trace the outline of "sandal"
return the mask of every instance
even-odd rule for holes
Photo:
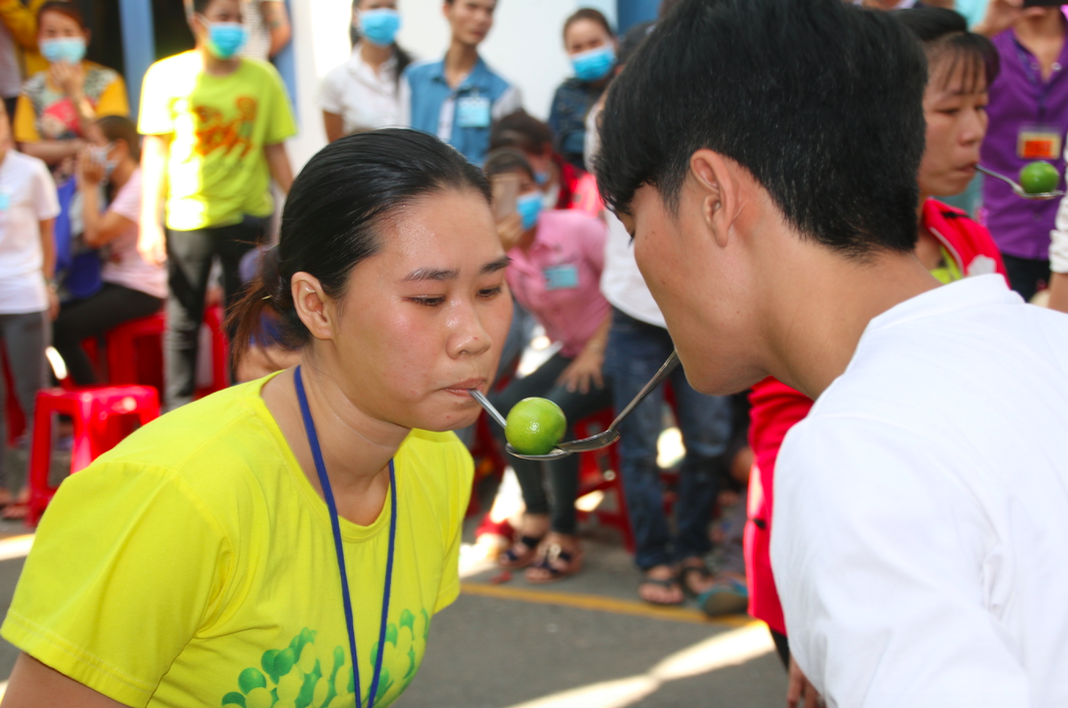
[[[681,566],[678,573],[678,578],[684,592],[688,595],[696,597],[702,595],[705,591],[699,591],[695,589],[690,579],[694,574],[698,575],[702,587],[710,580],[714,580],[714,575],[703,561],[699,564],[685,565]]]
[[[520,535],[518,539],[506,550],[499,555],[497,561],[498,566],[507,570],[515,570],[527,567],[535,560],[538,548],[545,536],[535,537]]]
[[[552,543],[545,548],[544,552],[534,565],[527,570],[525,577],[528,582],[536,584],[555,582],[578,572],[582,565],[582,551],[578,548],[572,551],[565,551],[559,543]],[[540,575],[531,571],[542,571],[545,575]]]
[[[749,595],[747,584],[735,578],[725,576],[717,579],[715,583],[710,589],[698,596],[697,603],[708,616],[713,617],[744,612],[748,609]]]
[[[647,576],[639,583],[639,598],[652,605],[661,606],[677,606],[682,604],[685,600],[685,596],[676,577],[666,578],[651,578]],[[649,599],[641,595],[641,586],[658,586],[659,587],[668,590],[674,590],[679,591],[679,600],[672,602],[668,602]]]

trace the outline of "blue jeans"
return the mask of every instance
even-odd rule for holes
[[[676,531],[673,535],[663,508],[663,493],[657,459],[657,441],[662,428],[663,389],[651,394],[621,423],[619,447],[621,474],[630,518],[636,541],[636,563],[643,570],[706,554],[711,548],[709,533],[711,515],[721,476],[726,474],[728,462],[724,457],[731,433],[732,415],[729,397],[707,396],[696,392],[688,383],[681,365],[669,377],[676,399],[676,412],[686,451],[679,475],[678,498],[674,506]],[[651,378],[672,352],[674,345],[667,330],[632,318],[613,308],[613,320],[606,353],[605,372],[612,379],[616,410],[621,410]]]

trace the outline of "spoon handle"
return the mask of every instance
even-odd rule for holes
[[[506,419],[500,413],[478,389],[468,389],[469,393],[481,406],[502,428],[506,428]]]
[[[977,164],[975,169],[987,175],[1003,181],[1009,184],[1017,193],[1023,193],[1023,188],[1012,179],[999,173],[993,171],[981,165]]]
[[[671,354],[662,366],[652,378],[638,393],[617,416],[609,427],[609,430],[616,430],[621,421],[627,417],[637,405],[641,403],[677,366],[679,362],[677,351],[673,350]]]

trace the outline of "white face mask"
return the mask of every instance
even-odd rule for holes
[[[108,155],[115,146],[115,142],[110,142],[104,146],[94,146],[90,147],[90,158],[95,163],[103,166],[105,175],[105,180],[109,179],[118,163],[118,160],[109,160]]]

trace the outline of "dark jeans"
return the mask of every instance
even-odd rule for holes
[[[769,627],[769,631],[773,640],[777,653],[786,670],[789,671],[790,653],[788,638],[784,635]]]
[[[676,531],[673,535],[663,509],[663,492],[657,458],[657,444],[663,421],[663,394],[661,389],[647,397],[621,424],[619,448],[621,473],[630,518],[636,541],[636,564],[644,570],[695,556],[704,556],[711,548],[709,529],[712,510],[721,477],[727,473],[726,453],[732,426],[731,398],[699,394],[690,386],[680,365],[669,377],[675,396],[677,419],[686,450],[679,477],[678,497],[674,507]],[[651,378],[672,352],[674,345],[667,330],[634,319],[615,308],[606,356],[606,371],[612,380],[616,409],[621,410]]]
[[[7,435],[6,407],[4,403],[7,395],[14,395],[18,401],[25,418],[28,432],[33,426],[37,392],[48,385],[48,366],[45,354],[51,335],[47,311],[33,313],[15,314],[0,314],[0,339],[4,342],[15,391],[5,391],[5,378],[0,374],[0,488],[17,489],[19,480],[7,480],[4,463]]]
[[[567,535],[575,535],[577,530],[575,504],[579,483],[579,456],[573,455],[550,462],[527,460],[508,455],[509,462],[515,471],[522,490],[527,514],[551,514],[551,527],[554,532]],[[612,404],[611,386],[607,385],[600,389],[593,387],[588,393],[570,392],[564,386],[556,384],[556,380],[573,360],[557,353],[534,372],[524,378],[516,378],[503,390],[490,396],[496,408],[505,416],[517,402],[527,397],[538,396],[549,399],[561,407],[569,423],[564,439],[572,439],[574,435],[573,423]],[[551,505],[543,483],[543,474],[548,475],[552,499]],[[502,428],[494,424],[492,428],[503,444],[504,436]]]
[[[112,283],[105,283],[98,293],[88,298],[64,304],[52,327],[53,345],[62,357],[74,382],[79,385],[91,385],[97,383],[96,374],[87,354],[80,344],[86,338],[102,335],[123,322],[154,314],[162,308],[164,301],[149,294]]]
[[[240,292],[239,264],[242,257],[263,239],[266,218],[247,217],[241,223],[189,231],[167,230],[167,243],[169,294],[166,305],[167,331],[164,340],[165,372],[165,406],[169,411],[191,401],[194,395],[200,326],[202,322],[209,275],[214,258],[219,257],[222,267],[225,305],[228,309]]]
[[[1006,254],[1002,255],[1011,288],[1029,302],[1039,289],[1048,285],[1051,275],[1049,260],[1042,260],[1022,258]]]

